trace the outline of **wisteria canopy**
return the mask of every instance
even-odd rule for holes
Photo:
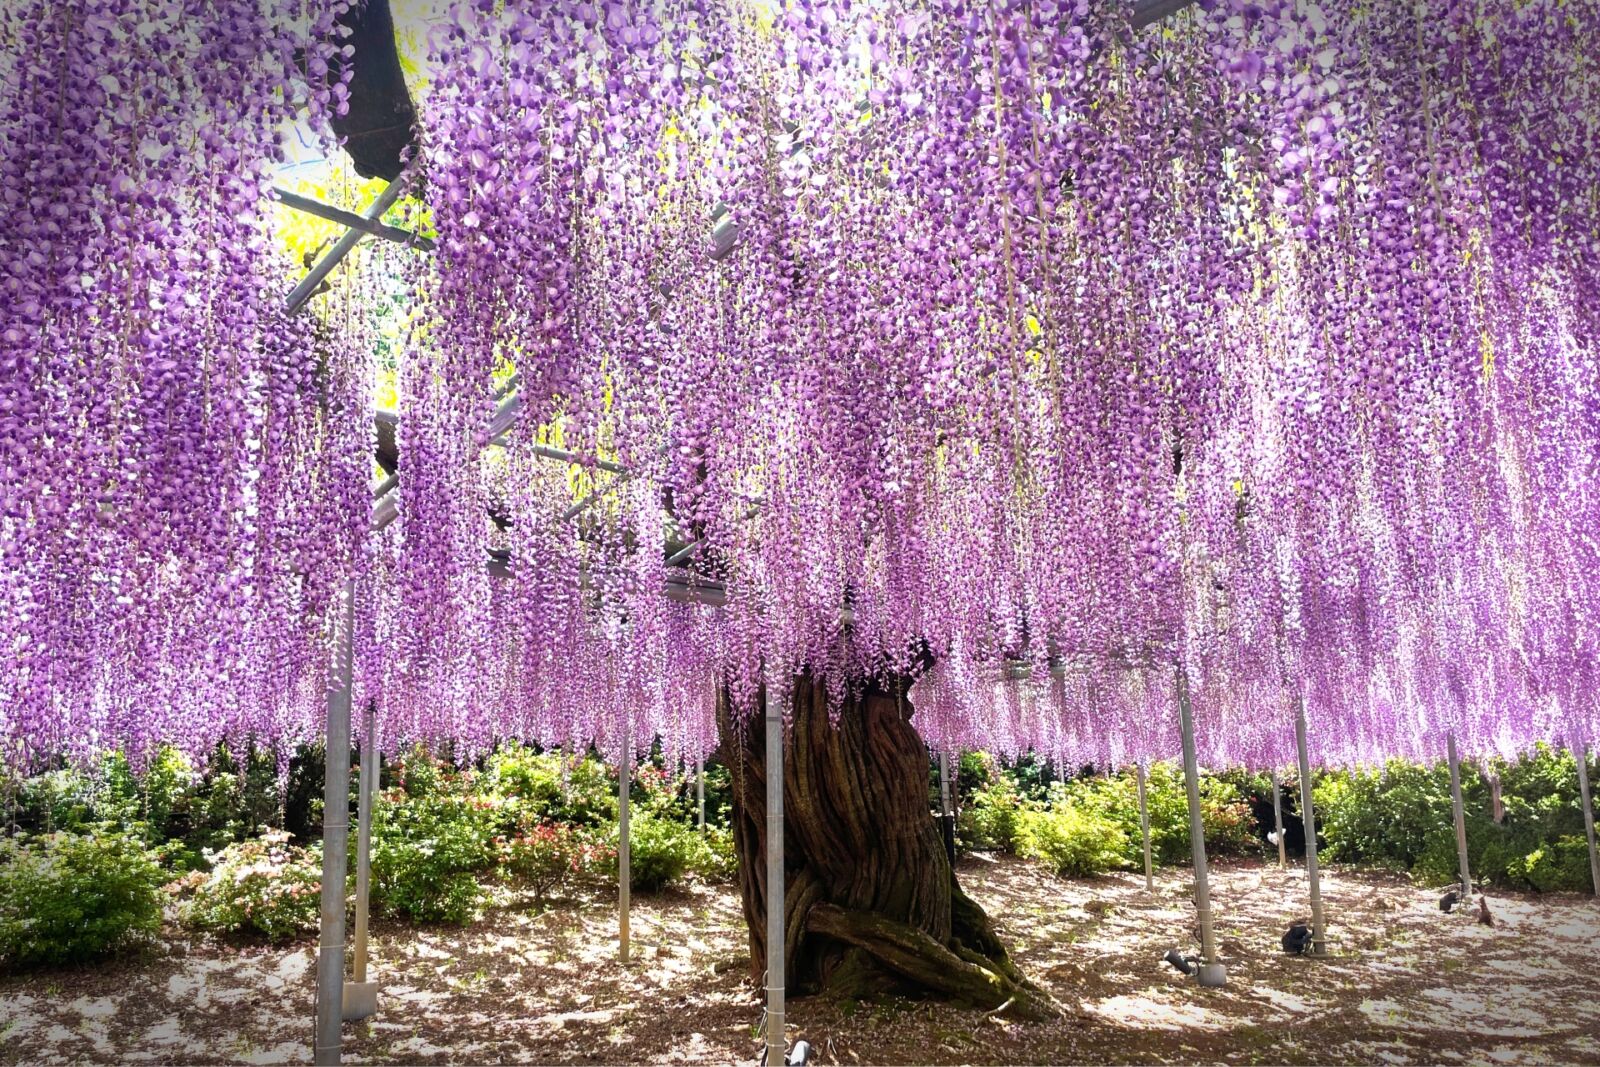
[[[714,745],[718,694],[748,715],[761,688],[810,671],[843,700],[869,677],[913,677],[914,723],[928,742],[1119,764],[1175,751],[1174,679],[1187,672],[1203,761],[1287,764],[1302,696],[1322,761],[1437,755],[1448,729],[1474,754],[1600,729],[1600,0],[1211,0],[1139,29],[1125,0],[699,0],[459,2],[430,27],[410,190],[426,205],[434,252],[371,242],[299,316],[283,300],[303,269],[273,243],[273,178],[292,121],[324,129],[346,100],[338,13],[306,0],[21,0],[0,19],[0,737],[12,765],[118,745],[303,740],[317,733],[343,589],[355,586],[356,701],[375,703],[385,744],[449,736],[471,749],[507,735],[616,745],[622,725],[691,758]],[[390,523],[373,523],[376,307],[399,296],[409,320],[392,359],[399,462]]]

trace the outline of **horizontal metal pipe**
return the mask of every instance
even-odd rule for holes
[[[387,225],[346,210],[302,196],[281,188],[275,188],[274,193],[285,205],[299,211],[329,220],[372,236],[413,247],[423,251],[433,251],[434,243],[431,239],[403,229]]]

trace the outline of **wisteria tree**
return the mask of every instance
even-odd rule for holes
[[[467,752],[509,735],[608,748],[658,735],[673,756],[722,749],[734,767],[753,969],[762,970],[763,694],[783,701],[794,777],[786,784],[790,985],[853,990],[909,986],[1028,1013],[1048,1012],[950,873],[926,811],[926,750],[974,746],[1110,765],[1171,754],[1177,678],[1193,691],[1204,758],[1257,765],[1288,763],[1290,707],[1305,700],[1326,762],[1437,755],[1450,733],[1475,753],[1596,731],[1600,654],[1600,210],[1595,0],[1374,3],[1208,0],[1144,28],[1115,0],[456,3],[431,27],[410,172],[434,230],[435,252],[368,256],[295,320],[277,302],[288,276],[265,237],[276,128],[304,104],[316,120],[344,109],[344,36],[290,4],[217,13],[198,36],[161,0],[78,0],[8,15],[0,210],[17,225],[0,233],[3,592],[0,733],[14,762],[112,744],[312,735],[344,583],[355,583],[358,700],[378,709],[384,745],[449,736]],[[371,509],[371,292],[404,290],[415,316],[396,356],[390,495]]]

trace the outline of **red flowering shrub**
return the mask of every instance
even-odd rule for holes
[[[584,873],[604,864],[614,853],[613,849],[578,828],[559,823],[536,824],[510,837],[495,838],[495,844],[501,866],[507,877],[532,892],[536,900],[541,900],[571,877]]]
[[[232,845],[211,857],[215,865],[209,875],[198,875],[194,898],[184,910],[183,920],[199,928],[219,932],[256,934],[276,943],[316,930],[319,916],[320,858],[315,851],[290,845],[288,833],[273,830],[259,838]]]

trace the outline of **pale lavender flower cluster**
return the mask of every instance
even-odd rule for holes
[[[184,139],[167,207],[119,199],[112,162],[30,179],[32,95],[6,97],[7,215],[93,235],[47,238],[40,265],[8,234],[6,290],[34,294],[6,323],[5,594],[18,664],[0,679],[5,733],[50,747],[92,722],[98,739],[305,731],[320,697],[330,600],[358,574],[357,699],[378,705],[387,743],[447,735],[474,749],[508,734],[618,748],[625,730],[691,758],[713,746],[722,694],[739,718],[799,670],[825,678],[835,695],[915,676],[908,700],[929,743],[1120,763],[1176,750],[1175,676],[1188,674],[1207,761],[1287,763],[1294,703],[1303,697],[1325,762],[1439,754],[1447,729],[1473,754],[1600,730],[1600,201],[1597,0],[1422,0],[1414,4],[1214,0],[1142,29],[1112,0],[856,0],[459,2],[434,33],[418,138],[438,249],[415,277],[417,323],[400,354],[400,518],[379,535],[365,535],[366,437],[348,413],[364,360],[356,325],[285,326],[264,305],[258,141]],[[259,52],[227,100],[205,79],[118,126],[72,117],[73,157],[115,158],[153,110],[260,122],[279,99]],[[75,289],[49,250],[71,246],[118,267],[98,289]],[[514,370],[519,409],[492,429],[496,385]],[[45,93],[59,68],[29,60],[21,84]],[[119,245],[121,229],[152,224],[169,236]],[[93,57],[81,93],[115,62]]]

